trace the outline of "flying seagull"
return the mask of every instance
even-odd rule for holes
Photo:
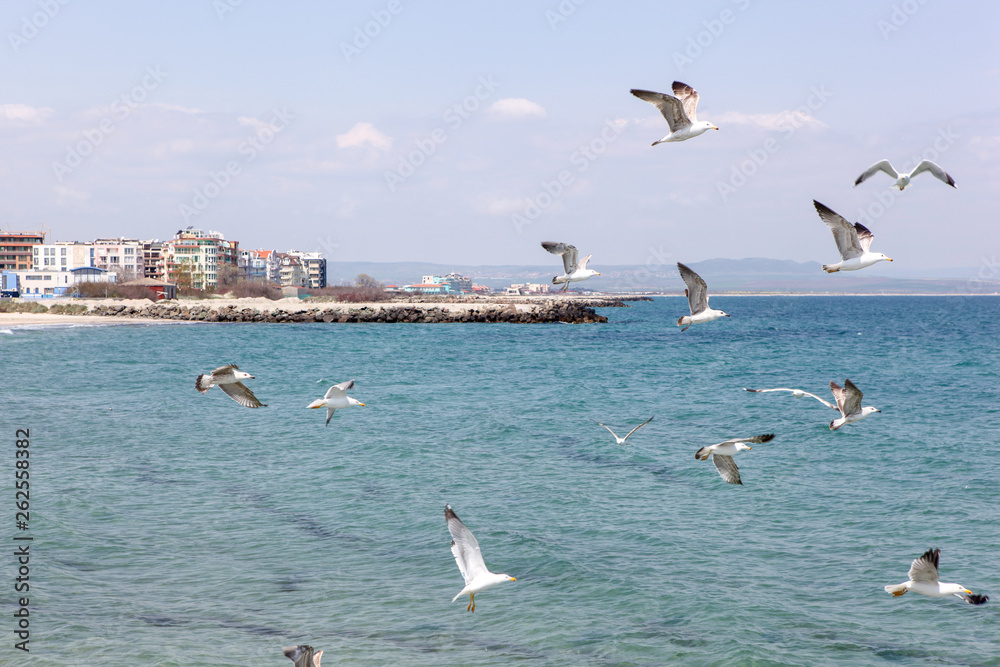
[[[869,251],[874,235],[865,227],[859,223],[852,224],[829,208],[814,200],[815,207],[821,219],[831,230],[835,239],[842,261],[836,264],[823,265],[822,269],[829,273],[840,271],[857,270],[864,268],[882,260],[894,261],[882,253],[874,253]]]
[[[754,389],[744,388],[746,392],[762,393],[780,391],[784,391],[791,392],[792,395],[797,398],[807,397],[807,396],[815,399],[829,408],[837,410],[838,408],[836,404],[831,403],[816,395],[800,389],[785,388],[779,387],[780,388],[760,389]]]
[[[321,658],[323,651],[314,652],[313,647],[308,645],[300,645],[296,646],[283,647],[283,654],[294,662],[294,667],[321,667]]]
[[[677,321],[677,326],[685,326],[681,331],[687,330],[692,324],[709,322],[724,316],[731,317],[723,311],[710,308],[708,302],[707,286],[704,280],[690,268],[683,264],[678,262],[678,267],[680,274],[686,285],[685,294],[689,300],[690,316],[684,315]]]
[[[214,369],[210,374],[200,374],[196,380],[196,389],[203,394],[213,386],[218,386],[229,396],[241,405],[251,408],[267,407],[262,403],[255,396],[251,390],[243,384],[241,380],[256,379],[248,373],[240,371],[236,365],[232,364]]]
[[[636,426],[623,437],[619,437],[610,427],[600,422],[595,422],[607,429],[615,437],[617,445],[624,445],[627,439],[636,431],[654,419],[651,417],[637,426]]]
[[[887,159],[883,159],[872,165],[855,180],[855,187],[876,173],[880,171],[885,173],[895,180],[895,184],[901,192],[908,185],[913,177],[924,172],[929,172],[938,179],[954,188],[956,183],[953,178],[934,162],[924,159],[910,173],[900,173],[895,170]]]
[[[766,434],[745,438],[740,438],[728,440],[724,442],[701,448],[695,454],[696,460],[707,460],[710,454],[721,477],[728,483],[742,485],[739,470],[733,458],[738,451],[745,450],[749,451],[753,448],[744,443],[765,443],[770,441],[776,436],[773,434]]]
[[[652,104],[662,113],[670,128],[670,133],[661,139],[653,143],[652,146],[666,142],[679,142],[698,136],[710,129],[720,129],[708,121],[698,121],[696,117],[696,110],[699,98],[699,94],[691,86],[675,80],[672,86],[674,96],[662,93],[638,89],[633,89],[629,91],[636,97]]]
[[[843,389],[831,380],[830,387],[842,416],[842,417],[831,421],[829,426],[831,430],[836,430],[846,424],[857,422],[871,414],[882,410],[870,406],[862,407],[861,403],[863,394],[849,379],[845,379],[845,385]]]
[[[585,268],[592,255],[586,256],[582,261],[578,261],[578,251],[576,247],[569,244],[553,242],[541,242],[542,247],[550,253],[562,256],[564,267],[565,275],[552,277],[553,284],[565,284],[562,291],[567,291],[569,283],[588,279],[601,273]]]
[[[884,586],[884,590],[896,597],[904,595],[907,591],[911,591],[932,597],[939,598],[948,597],[953,595],[961,598],[972,605],[981,605],[988,601],[988,596],[976,594],[957,583],[940,583],[938,569],[940,549],[929,549],[920,557],[912,561],[908,574],[909,580],[900,584]]]
[[[342,409],[357,405],[365,406],[365,404],[357,400],[346,395],[346,391],[354,387],[354,380],[352,380],[340,383],[329,388],[323,399],[318,399],[310,403],[307,407],[315,409],[316,408],[327,407],[327,414],[326,425],[328,426],[331,419],[337,409]]]
[[[460,570],[465,580],[465,587],[453,598],[452,603],[467,593],[470,598],[467,610],[471,612],[475,611],[474,595],[506,581],[517,581],[514,577],[504,574],[491,573],[486,567],[477,541],[471,532],[455,514],[450,505],[445,505],[445,518],[452,538],[451,549]]]

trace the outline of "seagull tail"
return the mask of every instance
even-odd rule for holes
[[[708,447],[704,447],[700,449],[695,453],[695,458],[698,460],[706,460],[709,456],[710,452]]]
[[[840,269],[835,267],[832,265],[822,265],[822,270],[826,271],[828,273],[838,272]]]
[[[207,392],[211,388],[212,384],[211,376],[208,376],[203,374],[198,376],[195,385],[197,390],[202,393]]]
[[[908,586],[904,583],[905,584],[890,585],[884,586],[884,590],[889,593],[895,597],[903,596],[908,590]]]

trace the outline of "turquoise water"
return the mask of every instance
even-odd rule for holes
[[[4,594],[0,664],[57,665],[291,665],[279,647],[304,642],[324,650],[324,665],[1000,665],[1000,353],[1000,299],[993,297],[713,297],[712,304],[733,316],[680,333],[674,324],[687,305],[676,297],[603,312],[605,325],[352,325],[172,324],[14,329],[0,336],[8,525],[4,535],[13,543],[14,429],[31,431],[31,656],[13,650],[12,594]],[[448,502],[479,539],[488,567],[518,578],[478,596],[475,615],[451,599],[463,586],[442,512]],[[942,577],[994,598],[982,607],[910,594],[894,600],[881,586],[904,581],[910,561],[931,546],[941,548]],[[850,378],[882,412],[833,433],[826,426],[835,413],[811,399],[742,392],[741,387],[796,386],[829,398],[828,382]],[[745,486],[727,485],[694,450],[730,438],[773,432],[778,437],[737,456]],[[227,362],[256,375],[248,384],[268,408],[244,409],[216,389],[198,395],[194,377]],[[354,378],[363,407],[340,411],[326,428],[324,411],[304,408],[333,382]],[[656,418],[621,448],[593,419],[624,431],[652,415]],[[10,582],[16,566],[9,557],[0,567]]]

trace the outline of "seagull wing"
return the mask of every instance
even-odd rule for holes
[[[911,178],[922,172],[927,171],[943,182],[955,188],[955,183],[952,177],[943,170],[940,166],[933,162],[925,159],[918,164],[910,174]]]
[[[486,567],[477,541],[471,532],[457,516],[452,509],[450,505],[446,505],[445,516],[449,531],[452,537],[451,550],[467,585],[479,575],[490,573]]]
[[[671,132],[675,132],[682,128],[690,126],[692,121],[685,112],[684,105],[678,98],[666,94],[636,89],[629,91],[635,96],[654,105],[660,111],[667,122]]]
[[[633,433],[653,420],[653,417],[650,418],[632,429],[623,439],[623,442],[629,438]]]
[[[786,388],[754,389],[744,388],[745,391],[757,393],[762,393],[778,391],[785,391],[790,392],[796,395],[808,396],[813,398],[830,408],[834,409],[838,409],[836,405],[831,403],[816,395],[799,389]]]
[[[682,103],[684,111],[691,123],[697,122],[696,114],[696,110],[699,99],[699,95],[695,89],[688,85],[678,81],[674,81],[672,85],[672,90],[674,94]]]
[[[252,408],[266,407],[266,405],[261,403],[255,396],[252,391],[241,382],[227,383],[219,385],[223,391],[237,402],[245,407]]]
[[[586,269],[587,264],[593,255],[591,254],[580,260],[576,268],[581,271]]]
[[[860,223],[855,223],[854,227],[857,237],[859,246],[860,246],[863,252],[868,252],[874,237],[873,233],[867,228]]]
[[[597,423],[608,430],[616,439],[617,441],[618,437],[617,435],[610,427],[600,422],[596,422],[595,420],[595,423]]]
[[[742,485],[738,467],[733,457],[724,455],[713,454],[713,462],[722,478],[727,482],[733,484],[738,484]]]
[[[815,207],[821,219],[831,230],[835,239],[841,257],[845,260],[863,255],[864,251],[858,238],[858,232],[854,226],[841,216],[819,202],[814,200]]]
[[[926,582],[936,584],[939,578],[938,569],[939,555],[940,549],[930,549],[920,557],[912,561],[908,574],[910,580],[914,582]]]
[[[818,396],[809,392],[807,392],[800,390],[796,390],[801,392],[804,396],[808,396],[813,398],[820,402],[826,406],[832,409],[838,409],[837,405],[833,404]]]
[[[551,242],[542,242],[542,247],[550,253],[562,256],[565,274],[568,275],[572,273],[576,270],[578,261],[578,251],[576,247],[570,244]]]
[[[686,294],[688,298],[691,315],[694,315],[708,308],[708,303],[707,286],[705,282],[698,274],[682,263],[677,264],[681,276],[687,287]]]
[[[898,180],[899,175],[886,158],[875,163],[871,166],[856,179],[855,186],[856,186],[866,180],[877,172],[882,171],[891,177],[894,181]]]
[[[320,667],[320,661],[323,651],[315,652],[312,646],[306,645],[283,647],[283,654],[294,662],[294,667]]]
[[[238,366],[231,364],[214,369],[211,373],[213,383],[217,383],[221,380],[225,380],[225,379],[234,377],[234,371],[238,370]]]
[[[845,396],[844,389],[842,388],[833,381],[830,381],[830,388],[835,398],[837,409],[845,416],[847,414],[844,409],[844,404]]]
[[[860,412],[862,408],[861,404],[863,393],[848,379],[846,379],[844,389],[844,399],[842,407],[845,416]]]
[[[333,398],[342,398],[346,397],[346,392],[354,386],[354,380],[352,380],[337,384],[330,387],[325,394],[324,398],[328,399]]]
[[[737,438],[728,440],[718,444],[717,446],[739,443],[746,443],[759,444],[769,442],[775,438],[775,434],[764,434],[762,435],[754,436],[747,438]]]

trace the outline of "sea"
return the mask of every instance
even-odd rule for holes
[[[291,666],[281,647],[309,643],[328,665],[500,666],[817,665],[1000,665],[1000,296],[714,296],[711,303],[732,316],[682,331],[675,325],[687,302],[674,296],[603,310],[607,324],[148,324],[18,327],[0,330],[0,472],[4,480],[0,665]],[[447,502],[476,536],[489,569],[517,578],[477,595],[475,613],[466,612],[468,597],[451,600],[463,587],[444,517]],[[983,606],[910,594],[893,599],[882,586],[904,582],[912,559],[939,547],[941,578],[994,598]],[[743,388],[797,387],[832,400],[828,383],[849,378],[881,412],[834,432],[827,425],[838,414],[809,397],[745,392]],[[203,395],[194,390],[197,375],[231,362],[256,377],[246,383],[267,407],[247,410],[215,388]],[[736,456],[744,485],[727,484],[695,450],[724,440],[769,433],[776,437]],[[326,427],[324,410],[307,409],[331,384],[353,379],[359,406],[338,412]],[[30,470],[29,521],[16,524],[15,472]],[[19,548],[29,544],[30,591],[16,592]],[[598,421],[622,434],[652,416],[653,420],[620,447]],[[28,652],[15,648],[27,613]]]

